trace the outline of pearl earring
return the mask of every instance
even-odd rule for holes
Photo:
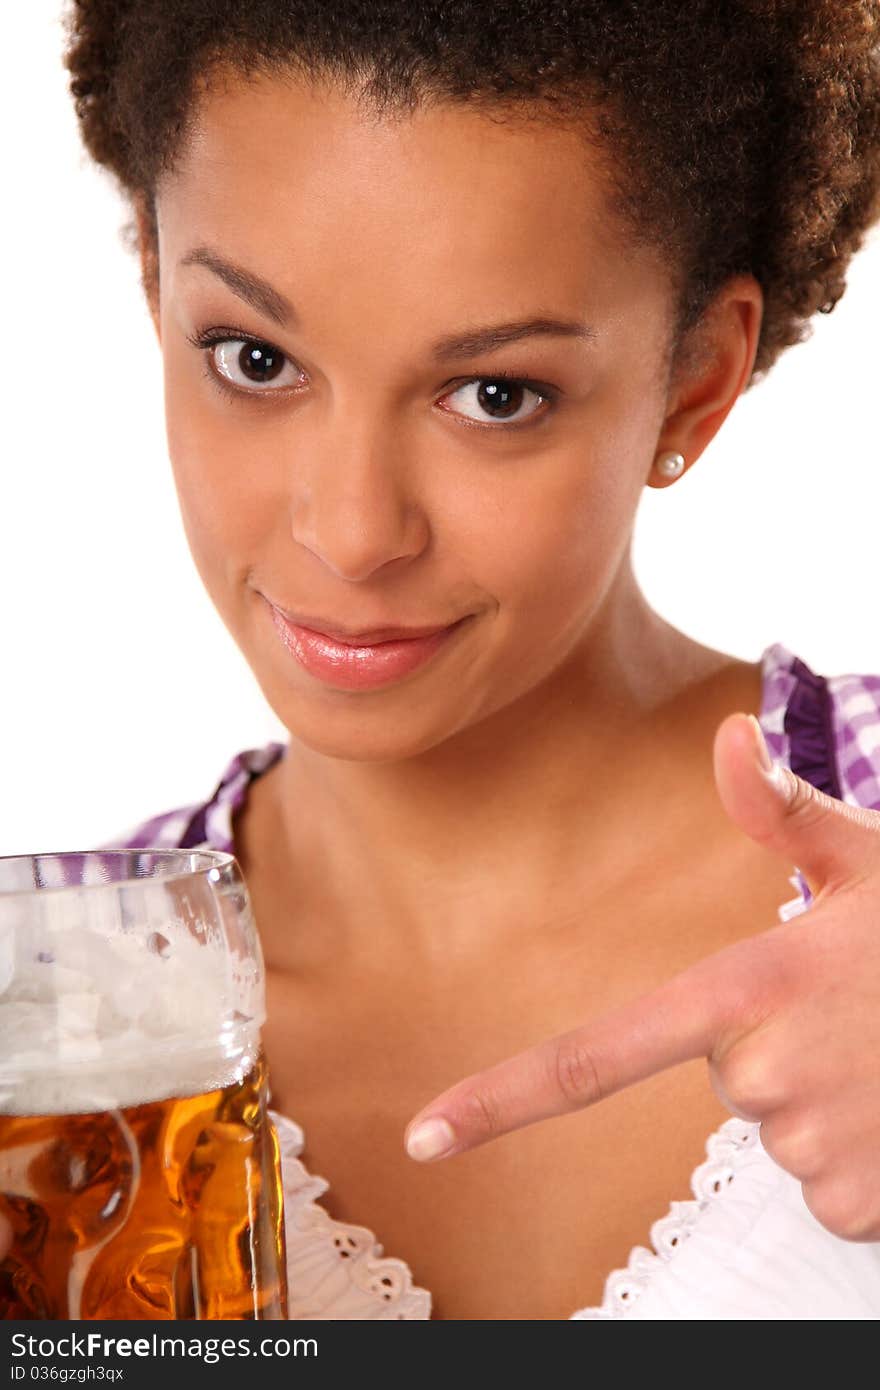
[[[685,469],[685,458],[681,453],[669,452],[659,456],[655,465],[657,470],[664,478],[672,480],[678,478]]]

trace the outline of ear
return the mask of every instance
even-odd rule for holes
[[[670,383],[668,407],[658,443],[658,449],[670,448],[683,454],[689,467],[699,457],[720,428],[749,379],[755,360],[763,315],[763,291],[753,275],[742,274],[727,280],[706,309],[679,352]],[[649,485],[666,486],[663,482],[649,479]]]
[[[141,268],[141,283],[157,337],[161,343],[158,230],[154,204],[144,194],[135,196],[134,204],[137,250]]]

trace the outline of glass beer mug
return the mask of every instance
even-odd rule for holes
[[[0,1319],[274,1319],[287,1317],[283,1212],[277,1137],[268,1115],[266,1072],[259,1039],[264,1016],[263,962],[244,883],[233,855],[212,851],[124,850],[0,858],[0,1214],[11,1229],[12,1243],[0,1265]]]

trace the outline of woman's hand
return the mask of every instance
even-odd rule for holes
[[[724,808],[733,821],[753,839],[784,856],[804,874],[814,898],[806,912],[701,961],[646,996],[461,1081],[426,1106],[406,1129],[409,1155],[423,1160],[459,1153],[525,1125],[585,1107],[669,1067],[700,1056],[708,1058],[713,1089],[736,1117],[761,1123],[761,1143],[776,1162],[802,1182],[805,1204],[830,1232],[849,1240],[880,1240],[880,813],[836,801],[780,765],[773,776],[762,738],[754,738],[755,721],[738,712],[720,723],[714,746],[715,777]]]

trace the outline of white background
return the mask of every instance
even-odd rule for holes
[[[61,59],[60,0],[32,0],[5,7],[2,80],[5,190],[0,249],[4,268],[2,354],[4,433],[0,527],[2,778],[0,853],[87,848],[155,812],[207,796],[233,753],[285,735],[204,593],[186,548],[166,455],[159,353],[139,290],[136,262],[118,238],[127,213],[106,175],[92,168],[81,150]],[[638,576],[651,602],[670,621],[707,644],[753,661],[770,642],[781,641],[821,674],[880,670],[880,626],[877,614],[877,527],[880,516],[877,428],[878,364],[876,315],[880,300],[880,236],[875,232],[851,265],[848,291],[831,316],[817,316],[813,339],[786,352],[764,382],[742,398],[697,467],[670,490],[645,490],[637,523],[635,557]]]

